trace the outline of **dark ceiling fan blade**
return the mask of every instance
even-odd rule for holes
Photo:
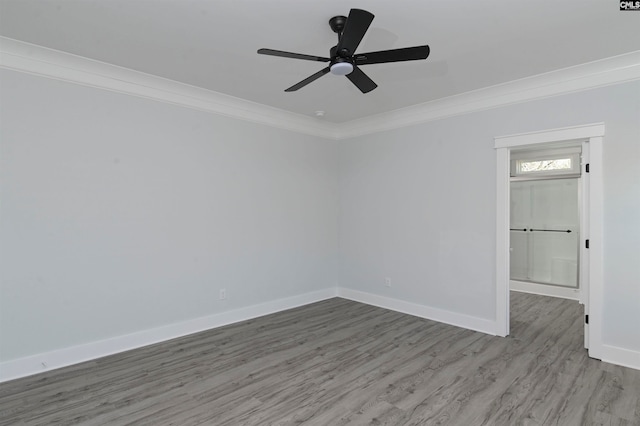
[[[419,46],[381,51],[358,54],[354,56],[354,60],[357,65],[364,65],[381,63],[407,61],[425,59],[429,56],[430,50],[428,44],[423,46]]]
[[[296,91],[301,88],[316,80],[326,74],[330,72],[330,69],[331,68],[327,67],[310,76],[296,84],[286,89],[285,92],[291,92]]]
[[[367,11],[359,9],[351,9],[337,47],[338,56],[351,56],[357,48],[374,18],[374,15]],[[344,48],[348,51],[346,55],[340,53]]]
[[[367,93],[373,90],[377,87],[377,84],[372,80],[361,70],[355,65],[352,72],[345,76],[363,93]]]
[[[320,57],[311,55],[301,54],[277,50],[262,48],[257,51],[258,54],[260,54],[283,57],[295,59],[299,59],[315,61],[324,62],[329,62],[331,58]]]

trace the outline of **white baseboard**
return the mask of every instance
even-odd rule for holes
[[[365,292],[343,288],[338,288],[337,296],[339,297],[383,308],[419,317],[464,328],[492,335],[496,335],[496,321],[439,309],[427,306]]]
[[[330,288],[324,290],[313,292],[238,309],[139,332],[16,359],[0,363],[0,383],[75,364],[130,350],[199,332],[305,305],[335,297],[339,297],[464,328],[496,336],[496,321],[489,320],[378,295],[345,288]],[[640,353],[635,351],[608,345],[603,345],[602,361],[640,370]]]
[[[602,354],[601,360],[605,362],[639,370],[640,370],[640,352],[604,344],[602,347]]]
[[[555,297],[573,300],[580,301],[580,290],[563,287],[533,283],[511,280],[510,283],[510,290],[526,293]]]
[[[206,330],[278,312],[338,296],[335,287],[324,290],[313,292],[238,309],[130,334],[47,352],[7,361],[0,363],[0,382],[11,380],[91,360],[195,333]]]

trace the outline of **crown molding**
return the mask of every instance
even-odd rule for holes
[[[8,69],[58,80],[159,101],[296,132],[331,139],[337,139],[335,127],[312,118],[205,89],[133,70],[32,44],[0,36],[0,68]]]
[[[339,124],[320,121],[313,118],[152,75],[0,36],[0,68],[2,68],[178,105],[198,110],[328,139],[345,139],[414,125],[453,116],[615,84],[636,80],[640,80],[640,50],[621,55],[529,77],[477,90]]]
[[[511,135],[507,135],[494,138],[494,148],[514,148],[514,147],[563,141],[568,141],[581,139],[586,140],[593,137],[603,137],[605,134],[605,123],[594,123],[584,125],[567,127],[555,129],[536,132],[530,132]]]
[[[343,139],[400,128],[458,115],[571,93],[640,79],[640,50],[625,54],[529,77],[449,97],[347,122],[337,127],[339,138]]]

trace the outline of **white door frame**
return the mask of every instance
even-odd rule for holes
[[[566,141],[585,141],[589,157],[588,194],[583,194],[586,198],[588,222],[582,231],[581,244],[584,248],[585,240],[589,240],[587,273],[588,285],[588,293],[581,296],[581,302],[585,303],[585,314],[589,315],[588,336],[584,336],[589,344],[589,355],[594,358],[602,358],[603,349],[602,338],[603,287],[603,214],[602,147],[605,130],[604,123],[562,128],[530,133],[497,137],[493,140],[497,159],[496,230],[496,335],[507,336],[509,332],[509,282],[510,276],[509,263],[510,187],[510,149],[516,147],[537,147],[542,148],[544,144],[551,144]]]

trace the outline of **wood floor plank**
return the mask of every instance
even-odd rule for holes
[[[511,337],[499,338],[338,298],[262,317],[30,377],[0,384],[0,425],[178,425],[182,426],[201,425],[332,425],[640,425],[640,371],[603,363],[589,358],[583,347],[582,308],[577,302],[513,292],[511,296]]]

